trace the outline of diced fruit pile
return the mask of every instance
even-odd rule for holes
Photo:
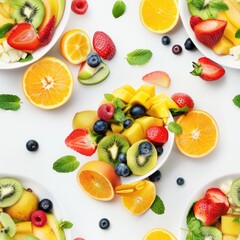
[[[239,178],[224,183],[219,187],[208,188],[205,193],[200,199],[195,202],[189,211],[187,218],[187,223],[189,230],[186,240],[189,237],[196,237],[197,233],[199,237],[203,237],[199,239],[211,239],[236,240],[240,239],[240,200],[239,196],[240,186],[240,179]],[[192,230],[197,227],[198,225],[197,231]]]
[[[32,189],[28,188],[24,188],[22,184],[18,179],[9,177],[0,178],[0,206],[1,210],[0,215],[0,239],[11,240],[64,240],[66,239],[64,231],[58,221],[53,212],[54,207],[52,201],[46,198],[40,200],[36,193]]]
[[[0,42],[0,61],[7,63],[22,61],[34,51],[48,44],[52,38],[55,30],[63,15],[65,6],[65,0],[22,0],[16,1],[12,0],[6,1],[2,0],[0,4],[0,31],[1,35]]]

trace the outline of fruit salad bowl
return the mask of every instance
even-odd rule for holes
[[[219,64],[228,67],[236,69],[240,69],[240,60],[236,60],[234,56],[229,54],[224,55],[218,54],[216,54],[213,50],[202,43],[198,41],[194,32],[190,25],[190,20],[191,14],[188,7],[187,0],[180,0],[182,1],[178,1],[178,5],[181,19],[184,27],[187,33],[199,51],[205,56],[209,58]]]
[[[57,10],[61,12],[60,16],[56,17],[55,21],[55,25],[53,35],[49,43],[49,39],[45,39],[48,43],[41,45],[35,50],[30,52],[32,56],[32,58],[28,60],[24,61],[14,61],[9,63],[2,61],[0,61],[0,69],[6,70],[11,69],[15,69],[23,67],[33,63],[45,55],[55,44],[62,34],[67,24],[70,15],[71,9],[71,1],[57,0],[56,3],[53,1],[46,0],[42,2],[44,2],[45,4],[54,6],[54,8],[58,5]],[[43,23],[43,25],[51,31],[50,28],[50,23],[48,27],[47,24]],[[46,19],[47,23],[51,21],[51,19]],[[52,14],[53,10],[50,9],[50,14]],[[49,32],[45,30],[43,26],[42,28],[45,32]],[[49,7],[44,6],[48,9]],[[0,12],[0,16],[1,18],[1,14]],[[0,41],[2,43],[1,38]],[[40,32],[37,33],[40,34]],[[43,21],[44,22],[44,18]]]

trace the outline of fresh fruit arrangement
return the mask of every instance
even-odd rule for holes
[[[40,200],[38,196],[32,189],[24,187],[18,179],[10,177],[0,177],[0,183],[1,187],[0,192],[1,197],[0,200],[0,206],[1,210],[0,215],[0,239],[9,240],[65,240],[66,238],[63,228],[61,224],[57,219],[54,214],[54,207],[53,203],[50,199],[44,198]]]
[[[54,34],[55,30],[62,18],[65,7],[65,0],[28,0],[30,1],[21,0],[17,1],[13,0],[3,0],[0,4],[0,31],[1,35],[0,42],[0,61],[7,63],[22,61],[26,61],[31,54],[39,48],[49,44]]]
[[[203,195],[199,199],[194,202],[188,213],[186,220],[187,225],[189,230],[186,239],[206,239],[207,237],[210,239],[236,240],[240,239],[240,202],[239,195],[240,183],[240,179],[238,178],[225,182],[219,187],[211,187],[207,189]]]

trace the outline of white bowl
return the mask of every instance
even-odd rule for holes
[[[188,229],[186,223],[186,218],[189,210],[193,203],[202,197],[205,193],[208,188],[216,187],[220,187],[223,183],[240,178],[240,172],[238,173],[234,173],[230,174],[217,178],[211,180],[206,183],[205,183],[197,190],[192,195],[184,208],[185,210],[181,221],[180,230],[179,234],[180,240],[185,240],[186,238],[187,233],[186,229]]]
[[[191,15],[188,8],[187,1],[188,0],[179,0],[178,2],[179,10],[182,22],[185,29],[187,33],[195,45],[199,50],[202,54],[221,65],[236,69],[240,69],[240,60],[236,61],[233,56],[229,55],[227,55],[221,56],[214,53],[214,51],[204,45],[197,40],[193,31],[189,23],[189,20]]]
[[[45,55],[55,44],[60,37],[64,30],[66,26],[67,25],[71,10],[71,1],[67,0],[66,1],[65,6],[64,13],[60,22],[57,27],[55,31],[52,39],[50,43],[45,46],[40,48],[33,52],[32,57],[33,55],[33,59],[31,61],[23,62],[6,63],[0,62],[0,69],[14,69],[26,66],[36,61]]]

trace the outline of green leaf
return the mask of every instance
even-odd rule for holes
[[[116,18],[120,17],[121,16],[125,13],[126,7],[125,3],[123,1],[119,0],[115,2],[112,9],[112,15]]]
[[[68,229],[72,228],[73,225],[74,224],[69,221],[60,221],[59,226],[61,229]]]
[[[116,108],[122,109],[126,106],[125,105],[120,98],[116,98],[115,102],[114,100],[114,106],[115,104]]]
[[[176,134],[181,134],[182,132],[182,127],[178,124],[175,122],[170,122],[167,126],[169,131]]]
[[[155,198],[155,199],[152,205],[151,204],[151,209],[154,213],[159,214],[159,215],[164,213],[165,211],[165,207],[163,202],[159,196],[157,194]]]
[[[113,101],[115,97],[113,96],[115,95],[110,94],[106,93],[108,94],[104,94],[105,99],[108,101]]]
[[[237,95],[232,99],[234,100],[232,100],[235,105],[240,108],[240,94],[238,95]]]
[[[233,222],[240,222],[240,216],[236,217],[233,219]]]
[[[21,101],[19,97],[15,95],[9,94],[0,94],[0,108],[6,110],[10,110],[15,111],[19,109],[20,107],[20,101]]]
[[[6,34],[14,25],[15,24],[7,23],[3,25],[0,27],[0,38],[4,38]]]
[[[191,1],[194,6],[199,9],[203,8],[205,0],[193,0]]]
[[[54,170],[60,173],[72,172],[78,168],[80,164],[79,161],[77,161],[76,157],[70,155],[66,155],[66,156],[60,158],[54,162],[53,167]]]
[[[235,34],[235,38],[240,38],[240,29],[238,29]]]
[[[126,118],[125,114],[124,113],[121,109],[117,108],[119,109],[115,109],[115,112],[113,117],[114,119],[115,120],[119,122],[123,122]]]
[[[19,62],[27,62],[32,60],[33,58],[34,57],[30,54],[29,53],[25,59],[20,59]]]
[[[221,0],[211,0],[209,3],[209,7],[214,10],[219,11],[225,11],[229,9],[227,4],[226,4]]]
[[[129,64],[132,65],[142,65],[146,63],[150,60],[152,56],[152,52],[150,50],[144,49],[137,49],[127,54],[126,58]]]
[[[187,113],[189,110],[190,109],[186,106],[185,106],[181,108],[170,108],[170,111],[173,117],[174,117]]]

